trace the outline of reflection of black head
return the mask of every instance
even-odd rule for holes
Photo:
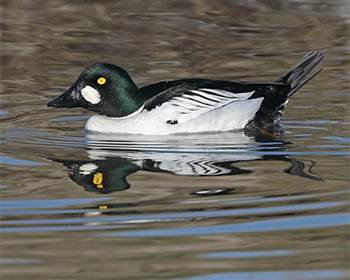
[[[138,166],[123,158],[115,158],[107,160],[102,160],[88,163],[86,162],[60,161],[71,170],[70,178],[79,185],[83,186],[85,190],[90,192],[109,193],[115,191],[121,191],[130,188],[130,184],[126,181],[126,177],[140,169]]]

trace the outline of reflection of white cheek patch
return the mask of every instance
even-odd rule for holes
[[[101,96],[99,92],[97,90],[90,86],[85,86],[81,91],[81,93],[84,99],[92,104],[98,104],[101,100]]]
[[[79,171],[80,174],[86,175],[90,174],[95,171],[98,167],[98,166],[92,163],[86,163],[88,164],[84,164],[80,166]]]

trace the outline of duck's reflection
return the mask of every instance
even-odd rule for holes
[[[87,146],[88,155],[90,160],[79,161],[56,159],[52,160],[62,163],[68,167],[71,179],[89,191],[104,193],[126,190],[131,186],[127,181],[127,176],[140,170],[168,173],[191,176],[212,176],[235,175],[251,173],[252,170],[240,168],[234,165],[243,161],[268,160],[287,161],[292,166],[283,172],[315,180],[323,180],[312,174],[310,168],[307,174],[304,170],[305,163],[289,157],[286,151],[288,145],[274,136],[260,134],[253,137],[240,132],[229,133],[189,135],[155,136],[115,135],[87,134],[88,141]]]

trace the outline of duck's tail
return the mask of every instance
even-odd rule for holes
[[[298,62],[276,81],[276,83],[282,83],[290,86],[291,89],[287,96],[289,98],[314,77],[320,72],[321,72],[323,68],[320,69],[311,76],[304,80],[304,79],[317,65],[323,58],[324,54],[318,51],[311,51],[298,61]]]
[[[255,131],[258,129],[262,129],[270,131],[273,131],[278,123],[284,112],[290,97],[298,91],[302,87],[322,70],[322,68],[317,71],[309,77],[305,78],[317,65],[323,58],[323,53],[316,51],[311,51],[302,58],[273,84],[262,88],[261,91],[256,93],[256,97],[264,97],[262,104],[254,119],[247,124],[245,128],[246,131]]]

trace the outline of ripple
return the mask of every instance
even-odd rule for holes
[[[164,221],[168,222],[172,220],[177,221],[190,218],[199,218],[234,215],[236,216],[241,215],[254,215],[271,214],[295,212],[315,210],[318,209],[325,209],[345,205],[347,203],[337,202],[331,202],[327,203],[319,203],[296,205],[291,206],[271,207],[252,209],[244,209],[220,211],[214,211],[212,212],[208,211],[193,213],[184,213],[168,214],[126,217],[101,217],[95,218],[91,217],[87,218],[74,218],[66,219],[44,220],[26,221],[22,220],[12,221],[3,221],[2,225],[22,225],[61,224],[97,223],[102,224],[107,222],[110,223],[120,222],[129,224],[143,222],[160,222]],[[102,210],[98,213],[102,214]]]
[[[6,264],[4,265],[13,264],[34,264],[43,263],[43,261],[42,260],[32,259],[28,259],[10,258],[1,258],[0,260],[0,264]]]
[[[301,251],[293,250],[273,250],[269,251],[241,251],[223,252],[209,253],[199,256],[203,258],[220,259],[239,259],[246,258],[250,259],[255,258],[276,257],[282,257],[301,254],[302,253]]]
[[[25,166],[42,165],[48,165],[47,163],[39,162],[34,162],[26,160],[20,160],[12,158],[5,156],[0,156],[0,163],[3,164],[12,165]]]
[[[1,206],[2,209],[31,209],[46,208],[50,208],[65,207],[71,205],[78,205],[92,203],[99,201],[107,200],[111,198],[109,197],[106,197],[102,198],[89,198],[67,199],[60,199],[38,200],[14,200],[2,201]]]
[[[243,272],[233,272],[213,274],[195,277],[187,278],[180,278],[186,280],[213,280],[211,279],[220,280],[229,280],[233,279],[238,280],[248,280],[252,279],[267,280],[283,280],[287,279],[302,280],[323,280],[340,279],[344,279],[349,276],[348,272],[340,270],[306,270],[302,271],[298,270],[286,270],[282,271],[265,271]],[[178,277],[177,280],[181,280]]]
[[[270,220],[249,222],[245,223],[210,226],[182,228],[168,229],[146,230],[99,234],[99,236],[112,237],[124,236],[127,237],[153,237],[176,236],[206,235],[221,234],[246,233],[271,231],[294,230],[328,227],[333,227],[349,225],[349,218],[348,213],[341,213],[339,214],[332,214],[309,216]]]

